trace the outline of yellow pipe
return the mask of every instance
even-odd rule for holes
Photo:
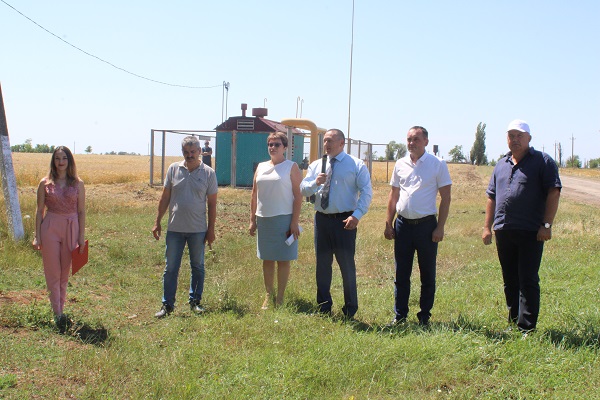
[[[309,130],[311,132],[310,153],[309,157],[311,162],[319,158],[318,151],[318,144],[319,140],[318,137],[319,133],[323,133],[326,132],[326,129],[317,127],[315,123],[310,120],[306,119],[296,118],[287,118],[289,119],[284,119],[280,122],[287,126],[303,129]]]

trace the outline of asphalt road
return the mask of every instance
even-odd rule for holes
[[[560,195],[582,203],[600,206],[600,180],[589,179],[580,177],[565,176],[563,175],[560,177],[563,187]]]

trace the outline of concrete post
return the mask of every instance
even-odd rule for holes
[[[2,178],[2,185],[7,212],[9,230],[15,240],[22,240],[24,237],[24,232],[15,175],[12,160],[12,156],[8,132],[6,116],[3,101],[1,85],[0,86],[0,145],[1,149],[0,154],[0,174]]]

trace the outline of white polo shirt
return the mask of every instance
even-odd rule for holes
[[[414,164],[412,161],[409,154],[396,162],[390,183],[391,186],[400,188],[399,199],[396,205],[396,210],[398,214],[407,219],[417,219],[437,214],[436,199],[439,188],[452,184],[447,165],[444,161],[428,153],[424,153]]]

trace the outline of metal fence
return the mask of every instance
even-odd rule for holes
[[[150,185],[161,185],[164,181],[166,162],[166,142],[167,134],[173,134],[189,136],[192,135],[198,137],[200,141],[215,139],[214,136],[208,136],[207,133],[215,133],[215,130],[166,130],[152,129],[150,137],[150,179],[149,181]],[[160,159],[155,153],[155,134],[161,134]],[[157,177],[155,174],[155,161],[159,162],[161,166],[160,169],[160,173],[158,182],[154,182]],[[158,158],[155,160],[155,155]]]

